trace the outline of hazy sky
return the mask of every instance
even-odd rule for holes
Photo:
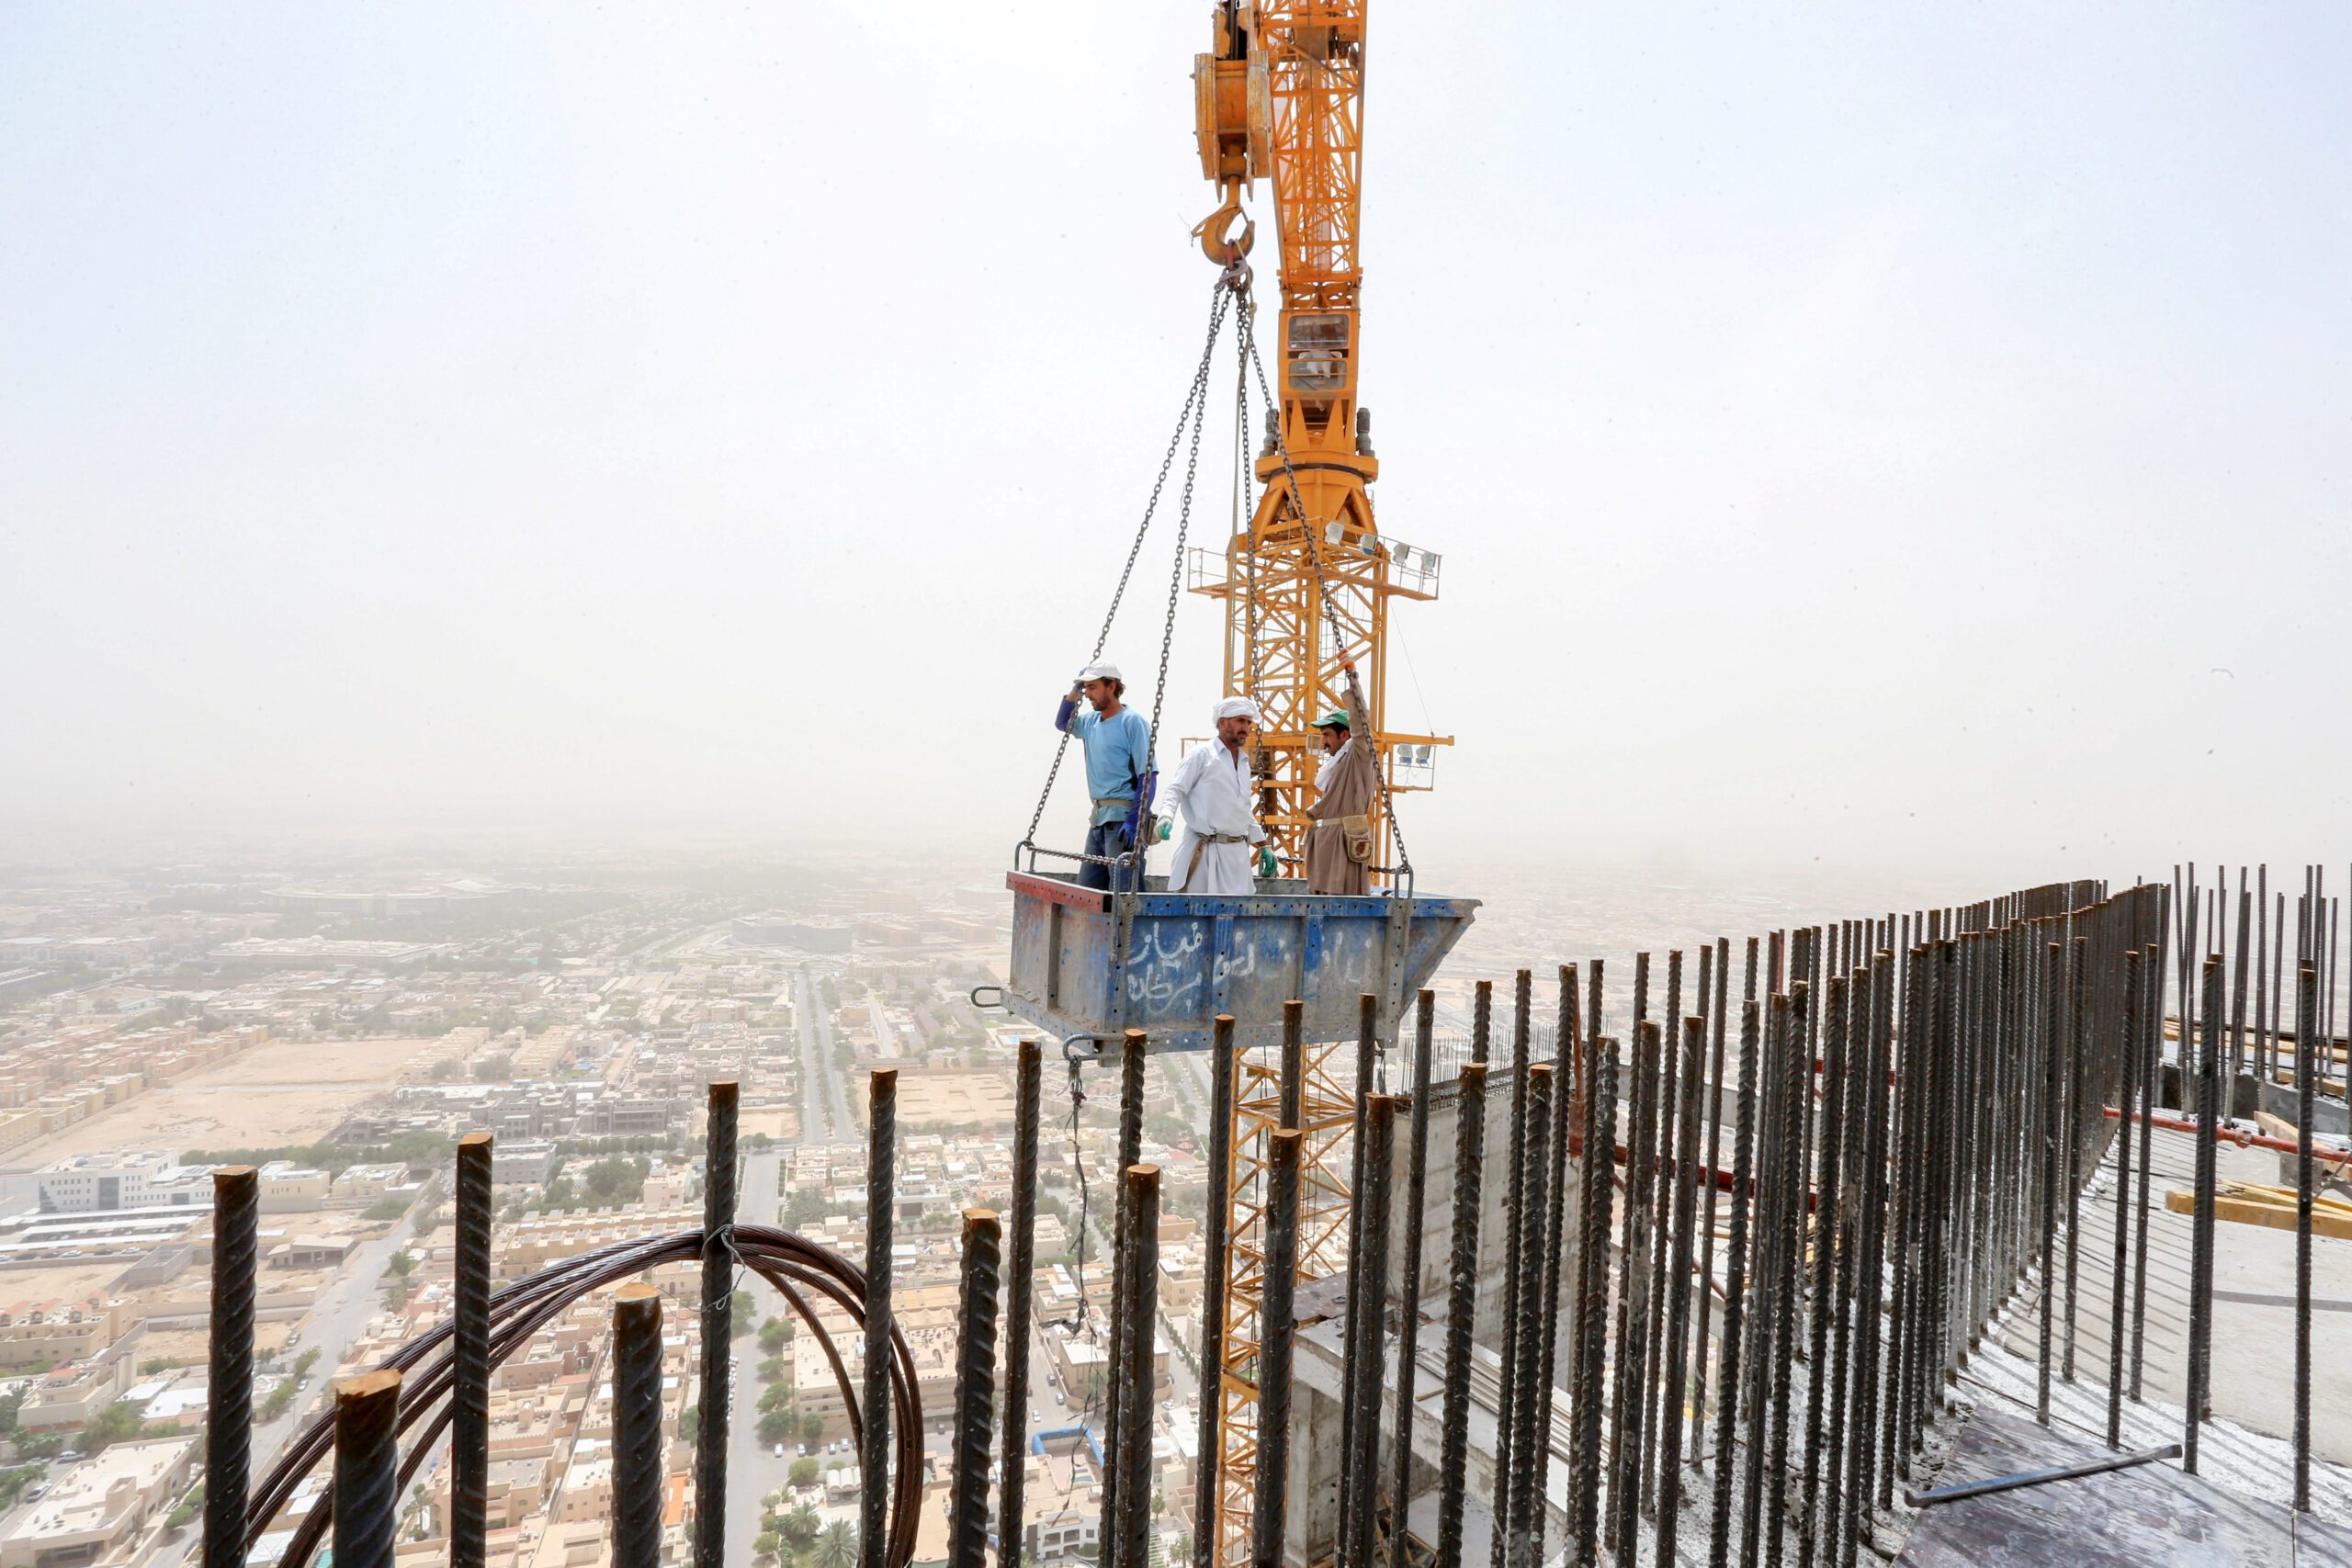
[[[1087,649],[1197,352],[1212,276],[1185,232],[1214,202],[1193,152],[1188,75],[1204,3],[1001,6],[7,6],[0,29],[0,812],[17,830],[298,823],[626,823],[1010,846],[1050,757],[1049,708]],[[1385,530],[1445,555],[1444,599],[1398,613],[1392,719],[1461,737],[1406,821],[1427,885],[1516,847],[1551,862],[1947,867],[1986,883],[2155,869],[2177,856],[2346,854],[2352,214],[2352,13],[2338,6],[1727,7],[1374,5],[1371,29],[1363,394],[1376,419]],[[1215,606],[1186,600],[1169,694],[1169,736],[1203,734],[1217,676]],[[1113,652],[1134,672],[1153,664],[1172,534],[1154,536]],[[1198,536],[1221,536],[1229,468],[1213,429]],[[1074,840],[1082,803],[1067,788],[1050,819]]]

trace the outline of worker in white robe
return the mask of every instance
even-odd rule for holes
[[[1253,894],[1252,861],[1266,834],[1252,812],[1251,773],[1246,747],[1259,714],[1250,699],[1237,697],[1220,701],[1215,712],[1216,739],[1183,757],[1161,794],[1163,808],[1176,828],[1168,882],[1169,891],[1215,896]]]

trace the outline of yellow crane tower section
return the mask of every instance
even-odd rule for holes
[[[1387,615],[1393,600],[1435,598],[1440,558],[1382,535],[1370,490],[1380,471],[1359,389],[1362,336],[1360,243],[1366,0],[1228,0],[1214,7],[1212,49],[1195,61],[1196,130],[1204,175],[1217,184],[1224,202],[1198,231],[1210,260],[1234,265],[1254,236],[1240,198],[1257,178],[1272,179],[1283,299],[1272,354],[1269,424],[1253,469],[1263,490],[1246,525],[1219,552],[1195,556],[1192,586],[1226,604],[1226,693],[1256,698],[1261,712],[1256,760],[1260,816],[1279,855],[1300,875],[1317,772],[1318,718],[1340,705],[1351,669],[1361,673],[1371,731],[1354,742],[1372,747],[1386,785],[1372,806],[1376,882],[1392,882],[1400,855],[1388,809],[1393,794],[1429,787],[1430,750],[1451,738],[1395,732],[1387,727]],[[1217,1400],[1216,1518],[1199,1522],[1214,1568],[1248,1562],[1260,1451],[1258,1382],[1272,1136],[1283,1124],[1279,1064],[1259,1050],[1237,1062],[1227,1194],[1226,1310],[1218,1366],[1204,1396]],[[1346,1270],[1351,1176],[1347,1157],[1356,1095],[1350,1044],[1316,1041],[1304,1048],[1297,1278],[1322,1279]]]

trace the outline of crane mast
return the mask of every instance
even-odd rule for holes
[[[1361,190],[1367,0],[1226,0],[1213,8],[1212,50],[1195,60],[1196,132],[1204,174],[1218,185],[1225,204],[1201,226],[1202,245],[1212,260],[1231,264],[1250,243],[1240,197],[1257,178],[1270,178],[1280,245],[1281,312],[1267,359],[1275,400],[1253,468],[1262,491],[1248,522],[1218,552],[1195,557],[1193,589],[1224,601],[1227,619],[1225,691],[1256,699],[1261,713],[1255,765],[1260,816],[1279,855],[1300,875],[1317,773],[1318,718],[1342,704],[1349,669],[1360,672],[1372,732],[1354,740],[1372,747],[1387,787],[1371,805],[1375,881],[1392,880],[1398,855],[1389,796],[1429,786],[1430,749],[1451,739],[1387,728],[1387,615],[1392,600],[1436,597],[1439,558],[1381,535],[1371,492],[1380,470],[1361,399]],[[1225,1312],[1216,1374],[1204,1394],[1216,1403],[1216,1516],[1200,1523],[1202,1559],[1214,1568],[1247,1563],[1260,1474],[1258,1386],[1272,1134],[1285,1124],[1276,1054],[1256,1050],[1236,1063],[1226,1195]],[[1297,1122],[1303,1139],[1295,1258],[1299,1280],[1330,1277],[1348,1269],[1353,1116],[1359,1094],[1351,1043],[1306,1042]]]

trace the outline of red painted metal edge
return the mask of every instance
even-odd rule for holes
[[[1006,886],[1016,893],[1071,908],[1096,913],[1108,912],[1110,895],[1102,890],[1081,888],[1059,880],[1015,872],[1008,872]]]

